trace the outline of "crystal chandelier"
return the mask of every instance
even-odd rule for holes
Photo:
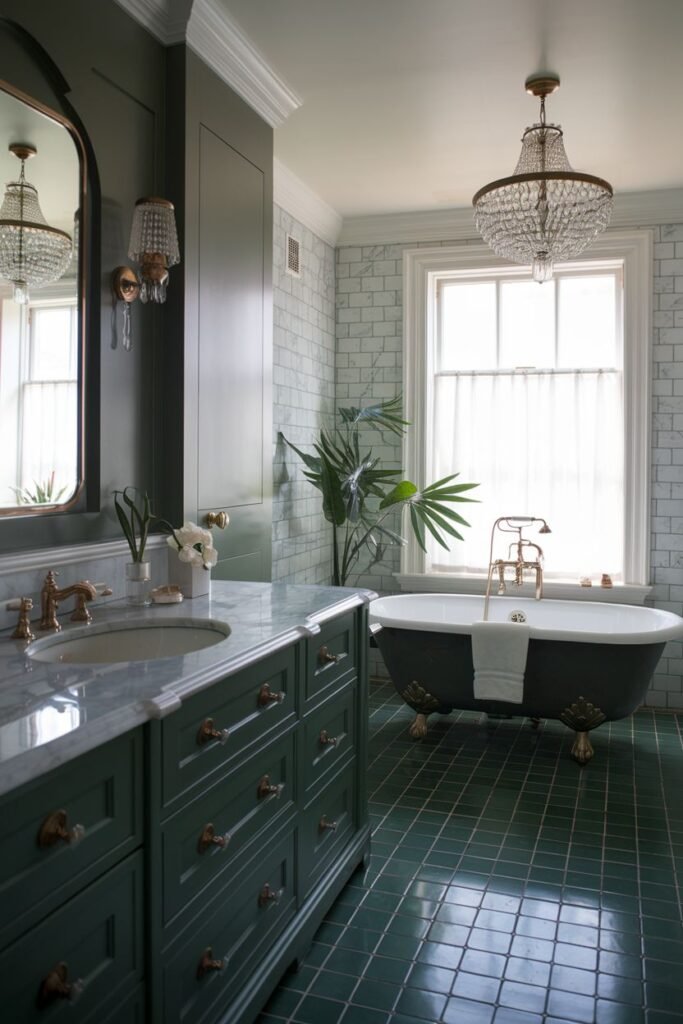
[[[522,151],[513,175],[487,184],[473,196],[476,228],[495,254],[517,263],[531,264],[534,281],[542,282],[551,279],[554,261],[570,259],[583,251],[596,236],[606,228],[611,215],[613,194],[611,185],[600,177],[572,170],[565,152],[561,127],[545,122],[545,99],[560,86],[559,76],[549,74],[531,76],[525,83],[526,91],[540,99],[540,121],[525,130],[522,140]]]
[[[155,196],[137,199],[134,214],[129,247],[129,257],[141,265],[141,280],[139,298],[144,302],[162,303],[166,301],[166,292],[169,267],[179,263],[180,256],[173,204],[169,201]]]
[[[72,259],[72,239],[67,233],[48,225],[39,206],[37,189],[25,180],[25,161],[36,154],[36,149],[28,145],[12,144],[8,148],[21,162],[20,180],[8,182],[0,212],[0,278],[7,280],[13,285],[13,297],[16,302],[24,304],[29,300],[29,288],[41,286],[57,280],[64,274]]]

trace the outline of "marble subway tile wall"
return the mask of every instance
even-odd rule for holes
[[[649,604],[683,615],[683,224],[654,227],[654,271],[653,321],[651,582],[654,586]],[[403,250],[416,247],[416,243],[342,247],[337,250],[337,403],[358,404],[393,395],[402,390],[402,354]],[[669,643],[646,696],[648,705],[683,710],[683,643]],[[385,564],[358,578],[357,584],[387,593],[399,590],[393,574],[399,570],[399,551],[391,551]],[[390,464],[400,465],[400,446],[389,434],[373,446]],[[381,675],[386,673],[377,652],[373,652],[371,672]]]
[[[333,426],[335,379],[335,250],[276,205],[274,209],[274,253],[273,286],[274,323],[273,393],[274,457],[273,492],[273,580],[295,583],[329,584],[332,572],[331,531],[322,514],[319,493],[305,480],[299,458],[277,439],[281,430],[290,441],[308,451],[320,428]],[[285,250],[287,233],[300,241],[300,278],[292,276],[285,269]]]

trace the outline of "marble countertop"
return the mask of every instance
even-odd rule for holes
[[[213,581],[211,596],[141,609],[117,601],[100,605],[92,603],[93,626],[99,630],[123,622],[135,625],[145,622],[179,623],[188,619],[212,620],[229,625],[231,634],[213,646],[180,656],[112,664],[70,664],[41,662],[29,656],[30,645],[10,639],[10,632],[0,633],[0,795],[105,742],[152,718],[161,718],[179,708],[185,698],[303,636],[315,636],[323,622],[376,596],[369,591],[319,586]],[[71,602],[61,615],[62,637],[84,626],[69,622]]]

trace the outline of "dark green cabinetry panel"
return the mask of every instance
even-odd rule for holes
[[[232,881],[246,855],[253,854],[252,841],[259,836],[266,845],[284,815],[291,817],[296,797],[294,771],[294,733],[290,730],[286,736],[270,744],[226,776],[208,792],[166,820],[161,829],[161,861],[163,926],[173,940],[189,918],[220,899],[219,891]],[[212,835],[218,843],[211,842]]]
[[[65,765],[0,799],[0,906],[0,949],[142,842],[142,731],[138,729]],[[39,831],[58,810],[66,813],[65,832],[80,824],[86,832],[77,845],[58,838],[52,845],[39,845]]]
[[[294,874],[294,835],[288,832],[279,838],[275,838],[235,877],[230,898],[211,905],[192,930],[191,937],[179,951],[167,960],[163,975],[163,1010],[161,1018],[165,1024],[208,1024],[217,1021],[234,1024],[245,1020],[231,1012],[231,1001],[250,976],[259,970],[262,959],[279,934],[294,916],[296,905]],[[223,966],[220,970],[201,970],[204,956]]]
[[[356,680],[340,693],[328,699],[305,717],[302,729],[301,763],[303,774],[303,795],[307,803],[315,791],[337,772],[343,763],[355,755],[357,744]]]
[[[298,834],[299,843],[298,858],[299,875],[302,899],[306,897],[353,836],[358,824],[356,814],[356,763],[351,762],[318,794],[303,813]]]
[[[3,980],[3,1019],[18,1024],[41,1024],[46,1021],[67,1019],[77,1024],[101,1020],[103,1010],[120,997],[126,998],[142,979],[144,956],[142,925],[143,919],[143,889],[142,854],[138,851],[83,891],[0,955],[0,976]],[[66,985],[73,982],[82,985],[82,992],[75,1003],[68,996],[50,995],[47,990],[61,964]]]
[[[323,625],[319,634],[306,641],[306,656],[305,701],[311,702],[328,693],[343,681],[347,682],[346,676],[350,673],[355,673],[357,668],[356,617],[351,613],[335,619]]]
[[[239,757],[244,757],[251,745],[267,742],[274,730],[295,719],[298,697],[296,683],[300,650],[293,646],[257,662],[238,674],[230,676],[188,700],[178,712],[165,719],[161,724],[162,804],[167,809],[194,787],[207,787]],[[209,718],[216,733],[227,732],[223,739],[205,739],[200,733]],[[261,702],[264,688],[274,695],[285,694],[281,700]]]

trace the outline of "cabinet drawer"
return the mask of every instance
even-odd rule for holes
[[[171,926],[174,934],[196,910],[190,903],[203,889],[202,903],[212,901],[215,890],[227,884],[235,871],[235,859],[263,828],[273,833],[274,820],[292,809],[294,798],[294,735],[291,731],[285,739],[275,741],[225,777],[204,796],[196,800],[165,821],[161,831],[162,902],[163,926]],[[182,911],[182,920],[176,920]],[[268,842],[268,832],[263,841]]]
[[[142,730],[136,730],[69,763],[7,795],[0,803],[0,906],[0,949],[141,843],[142,821]],[[72,831],[78,824],[86,830],[79,842],[74,843]]]
[[[143,978],[142,854],[138,851],[102,877],[6,950],[0,957],[0,975],[3,979],[2,1020],[26,1024],[37,1024],[58,1017],[66,1010],[69,1020],[75,1022],[100,1021],[120,988],[123,996]],[[72,983],[82,985],[81,995],[74,1003]]]
[[[356,762],[351,762],[323,789],[303,813],[299,835],[299,861],[302,898],[307,895],[354,833],[356,829],[355,793],[356,775]]]
[[[191,930],[192,938],[165,963],[163,973],[164,1003],[162,1017],[164,1024],[208,1024],[222,1019],[231,1001],[254,970],[258,970],[264,956],[295,911],[294,872],[294,835],[290,833],[265,848],[235,879],[232,898],[211,906],[212,915],[196,921]],[[229,1015],[225,1021],[234,1021]],[[277,900],[268,897],[276,894]]]
[[[116,1004],[109,1015],[97,1018],[97,1024],[147,1024],[146,1002],[144,986],[140,986],[127,998],[122,997]],[[105,1012],[104,1008],[101,1012]]]
[[[355,619],[354,613],[349,613],[323,625],[320,633],[313,638],[306,641],[306,666],[305,697],[307,701],[316,697],[332,687],[343,677],[357,670],[357,659]]]
[[[356,698],[356,688],[355,683],[313,711],[304,719],[302,761],[304,795],[308,800],[316,788],[324,783],[325,779],[339,769],[342,763],[352,757],[356,742],[355,710]]]
[[[251,744],[267,741],[274,729],[295,718],[298,647],[292,647],[262,660],[231,677],[224,679],[188,700],[178,711],[161,722],[162,764],[162,806],[167,807],[178,797],[200,783],[211,782],[223,772],[234,758],[244,753]],[[270,698],[283,695],[279,701]],[[222,735],[213,738],[212,731]]]

